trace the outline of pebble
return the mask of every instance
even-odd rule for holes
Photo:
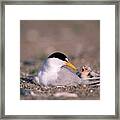
[[[90,92],[92,93],[93,91],[91,88]]]
[[[83,87],[85,88],[86,86],[84,83]]]
[[[74,98],[78,97],[78,95],[74,93],[63,92],[60,92],[56,93],[52,96],[59,97],[67,97]]]

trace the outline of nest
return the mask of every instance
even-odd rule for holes
[[[74,99],[87,100],[100,99],[100,88],[99,84],[79,84],[72,86],[44,86],[40,84],[39,85],[34,82],[35,81],[30,78],[32,77],[27,77],[29,76],[22,78],[20,80],[20,92],[21,100],[30,100],[32,99],[39,100],[37,99],[41,100],[45,100],[43,99],[50,100],[69,100]]]

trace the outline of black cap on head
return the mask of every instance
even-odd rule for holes
[[[59,59],[64,61],[68,61],[68,60],[67,56],[62,53],[58,52],[54,52],[56,53],[52,53],[49,57],[48,55],[48,58],[59,58]]]

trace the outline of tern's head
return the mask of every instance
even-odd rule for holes
[[[57,66],[62,67],[63,66],[67,66],[76,71],[77,69],[74,65],[70,63],[66,55],[62,53],[58,52],[54,52],[56,53],[52,53],[50,56],[49,55],[47,60],[49,63],[50,64],[54,66]]]

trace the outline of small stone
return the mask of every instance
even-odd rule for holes
[[[74,98],[78,97],[77,94],[65,92],[58,92],[56,93],[52,96],[59,97],[70,97]]]
[[[92,93],[93,91],[91,88],[90,92]]]
[[[86,85],[84,83],[83,87],[86,88]]]

